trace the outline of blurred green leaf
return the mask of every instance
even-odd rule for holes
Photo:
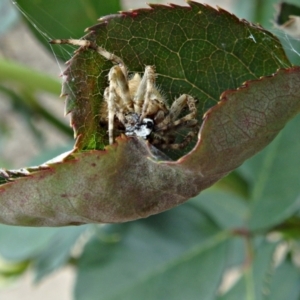
[[[241,197],[246,201],[249,197],[249,190],[248,183],[247,181],[239,171],[239,169],[236,169],[236,170],[230,173],[230,174],[223,178],[214,185],[214,188],[233,193],[238,196]]]
[[[240,266],[244,265],[247,258],[246,246],[245,239],[240,236],[236,235],[233,235],[229,241],[229,245],[228,256],[226,262],[226,269],[225,271],[234,267],[240,267]],[[224,272],[223,276],[226,274]],[[226,279],[225,276],[224,279]]]
[[[11,106],[20,116],[38,141],[38,145],[43,145],[43,134],[35,123],[35,118],[42,118],[56,128],[67,135],[71,136],[72,132],[70,126],[66,124],[47,110],[39,100],[38,102],[38,92],[52,93],[58,96],[61,88],[58,80],[41,72],[38,72],[25,66],[16,63],[12,61],[4,60],[0,60],[0,95],[4,94],[10,102]]]
[[[58,156],[62,153],[69,151],[72,149],[74,143],[73,139],[70,139],[68,143],[66,145],[62,146],[57,146],[53,145],[53,147],[45,149],[42,152],[42,153],[36,156],[31,160],[28,163],[28,165],[35,166],[43,164],[48,161],[53,159],[53,157],[57,157]]]
[[[30,264],[30,262],[28,261],[23,261],[16,263],[11,263],[0,261],[0,291],[1,289],[1,285],[3,278],[7,279],[12,277],[16,277],[22,275],[27,269]]]
[[[12,109],[18,113],[19,113],[21,117],[20,119],[24,122],[27,127],[27,129],[31,131],[32,132],[39,143],[40,144],[42,144],[43,138],[43,134],[35,124],[33,120],[38,115],[27,105],[26,104],[27,100],[24,100],[24,96],[20,96],[14,91],[13,90],[0,85],[0,93],[2,93],[6,95],[9,100]]]
[[[31,259],[39,253],[43,249],[47,246],[49,242],[57,232],[62,229],[54,228],[39,228],[17,227],[2,225],[0,225],[0,253],[5,259],[19,261]]]
[[[51,49],[48,40],[61,36],[76,38],[82,36],[84,29],[94,23],[96,19],[100,18],[102,16],[115,13],[121,10],[121,5],[120,0],[101,1],[97,0],[90,0],[86,1],[80,0],[50,0],[15,0],[25,15],[25,20],[35,36],[49,51]],[[66,60],[70,58],[70,54],[61,51],[61,49],[55,48],[50,51],[54,51],[55,55],[59,58]],[[68,49],[72,52],[71,48]]]
[[[231,1],[230,12],[232,13],[238,17],[242,19],[243,19],[251,21],[253,20],[254,16],[255,1],[241,0],[233,0]],[[222,7],[222,3],[220,6]]]
[[[43,138],[43,134],[35,123],[34,121],[34,117],[40,117],[49,122],[53,126],[62,132],[70,136],[72,131],[70,127],[56,117],[40,104],[36,97],[30,92],[25,88],[18,92],[13,91],[13,90],[0,85],[0,91],[7,96],[10,101],[11,106],[15,111],[19,113],[24,122],[33,133],[40,144],[42,144]]]
[[[300,280],[300,272],[299,267],[295,266],[292,262],[288,260],[283,261],[277,269],[276,267],[275,273],[272,277],[270,285],[266,292],[266,296],[263,300],[281,300],[285,299],[292,300],[299,300],[300,286],[299,284]]]
[[[265,288],[268,288],[268,283],[273,263],[273,255],[277,244],[264,242],[256,249],[252,265],[246,265],[241,278],[226,294],[221,296],[216,299],[220,300],[235,300],[248,299],[263,300]],[[267,285],[267,287],[264,286]]]
[[[87,224],[86,226],[70,227],[64,228],[58,231],[51,239],[47,245],[39,254],[34,257],[35,275],[35,280],[38,281],[42,280],[43,278],[64,265],[69,261],[70,256],[70,252],[72,248],[80,236],[86,231],[89,226]]]
[[[276,232],[279,231],[283,238],[289,241],[294,240],[298,240],[300,237],[300,229],[299,231],[300,225],[300,212],[298,209],[295,214],[294,214],[289,218],[285,220],[280,224],[279,225],[272,228],[272,230]]]
[[[244,173],[251,181],[250,195],[252,202],[249,214],[249,226],[251,230],[265,229],[278,224],[289,217],[299,209],[300,205],[300,179],[299,175],[300,157],[300,141],[299,137],[300,115],[293,119],[271,144],[259,154],[244,163],[241,169]]]
[[[19,87],[23,88],[26,87],[26,89],[32,92],[38,91],[42,91],[51,93],[57,95],[59,95],[61,88],[60,81],[44,73],[36,71],[20,64],[16,63],[12,61],[4,60],[0,59],[0,70],[1,68],[0,77],[1,83],[6,82],[11,83],[13,82],[15,87]]]
[[[112,225],[110,234],[119,235],[119,241],[114,243],[104,241],[98,238],[93,238],[86,246],[82,256],[79,261],[78,276],[75,291],[75,299],[80,300],[103,299],[152,299],[190,299],[198,299],[201,293],[201,299],[214,299],[215,291],[220,282],[222,273],[225,265],[227,254],[226,238],[228,234],[224,232],[219,232],[217,227],[199,211],[190,204],[186,204],[173,210],[147,219],[125,224],[121,226]]]
[[[200,208],[204,211],[219,225],[221,229],[230,229],[241,228],[245,227],[246,221],[245,223],[248,210],[248,206],[245,202],[244,199],[240,198],[233,194],[220,191],[215,191],[214,189],[210,189],[205,191],[198,196],[190,200],[189,202]]]
[[[0,17],[1,21],[0,36],[6,33],[13,25],[18,19],[18,15],[12,4],[10,0],[2,0],[0,3]]]

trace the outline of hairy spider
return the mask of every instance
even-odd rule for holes
[[[168,105],[163,96],[155,86],[155,67],[146,65],[143,77],[136,73],[129,80],[127,69],[122,59],[100,47],[93,42],[86,40],[77,40],[69,39],[67,40],[54,40],[50,43],[59,44],[70,44],[84,47],[94,49],[101,55],[118,64],[111,68],[108,77],[109,85],[104,92],[104,102],[101,111],[102,118],[108,125],[109,144],[113,144],[115,131],[123,127],[123,132],[128,136],[137,136],[148,140],[154,145],[164,148],[178,149],[187,146],[196,133],[195,128],[198,124],[196,117],[197,112],[194,97],[184,94],[175,100],[170,107]],[[188,128],[186,135],[180,143],[176,142],[176,133],[179,128]],[[188,108],[189,113],[180,117],[185,108]]]

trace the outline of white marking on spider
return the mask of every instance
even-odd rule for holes
[[[126,121],[125,124],[125,134],[128,136],[136,136],[144,138],[142,139],[147,139],[151,133],[154,127],[154,122],[153,120],[149,118],[145,118],[140,121],[140,117],[138,114],[134,113],[129,113],[129,114],[125,116]]]

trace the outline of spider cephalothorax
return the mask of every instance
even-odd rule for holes
[[[128,136],[137,136],[148,140],[153,144],[161,148],[169,148],[176,149],[185,147],[189,143],[196,133],[195,129],[198,124],[196,117],[197,112],[194,97],[184,94],[175,100],[170,107],[168,105],[163,96],[155,86],[155,68],[147,65],[142,78],[137,72],[129,79],[126,66],[122,59],[91,42],[87,40],[54,40],[52,43],[79,45],[80,46],[94,49],[101,55],[118,64],[112,67],[108,75],[109,84],[104,93],[104,100],[101,112],[102,122],[107,124],[108,129],[109,143],[113,145],[116,131],[122,131]],[[187,132],[184,138],[179,142],[176,139],[176,133],[179,128],[188,128]],[[189,111],[187,114],[182,116],[186,107]]]

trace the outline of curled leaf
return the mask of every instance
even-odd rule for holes
[[[279,68],[285,68],[291,66],[278,39],[260,26],[239,19],[233,15],[221,9],[216,10],[209,6],[190,1],[188,7],[183,7],[172,4],[168,6],[160,5],[153,5],[148,9],[140,9],[101,18],[99,24],[87,29],[88,33],[84,38],[99,45],[108,51],[122,58],[130,72],[143,72],[146,64],[155,66],[157,75],[157,85],[165,95],[170,104],[180,95],[184,93],[192,96],[197,99],[198,120],[201,125],[203,113],[218,102],[222,92],[229,89],[236,89],[247,80],[254,79],[274,73]],[[100,126],[100,117],[99,113],[103,100],[104,89],[108,86],[107,77],[112,62],[106,60],[94,50],[81,47],[68,63],[68,67],[64,74],[63,94],[67,95],[66,110],[71,116],[71,121],[76,135],[81,135],[80,142],[76,145],[81,149],[103,149],[108,143],[106,129]],[[173,159],[177,159],[191,150],[196,143],[196,139],[188,147],[174,151],[169,149],[163,151]]]
[[[179,205],[214,183],[269,143],[289,119],[293,117],[300,109],[300,67],[281,70],[275,75],[248,82],[240,90],[223,92],[221,101],[206,113],[202,127],[199,133],[199,141],[193,151],[176,162],[164,161],[157,161],[143,140],[133,138],[119,137],[115,145],[106,147],[106,150],[94,150],[70,153],[60,162],[50,163],[41,170],[31,170],[30,174],[2,185],[0,191],[0,202],[1,206],[0,221],[7,224],[18,224],[36,226],[53,226],[99,222],[123,222],[149,216]]]
[[[145,65],[156,65],[157,81],[171,102],[179,94],[186,93],[196,97],[201,129],[193,144],[188,148],[175,152],[162,152],[140,138],[117,137],[115,145],[107,146],[107,131],[101,127],[99,120],[99,110],[103,101],[103,92],[107,84],[106,76],[112,64],[92,49],[80,48],[70,62],[64,76],[63,94],[67,95],[66,112],[70,113],[77,140],[74,150],[57,159],[42,166],[21,171],[0,171],[0,223],[35,226],[58,226],[74,224],[123,222],[137,219],[161,212],[183,203],[220,179],[267,145],[300,109],[300,67],[291,67],[277,39],[262,28],[237,18],[221,9],[217,10],[195,2],[189,2],[190,7],[151,5],[150,9],[135,10],[101,19],[100,24],[90,28],[86,38],[122,58],[132,72],[141,72]]]

